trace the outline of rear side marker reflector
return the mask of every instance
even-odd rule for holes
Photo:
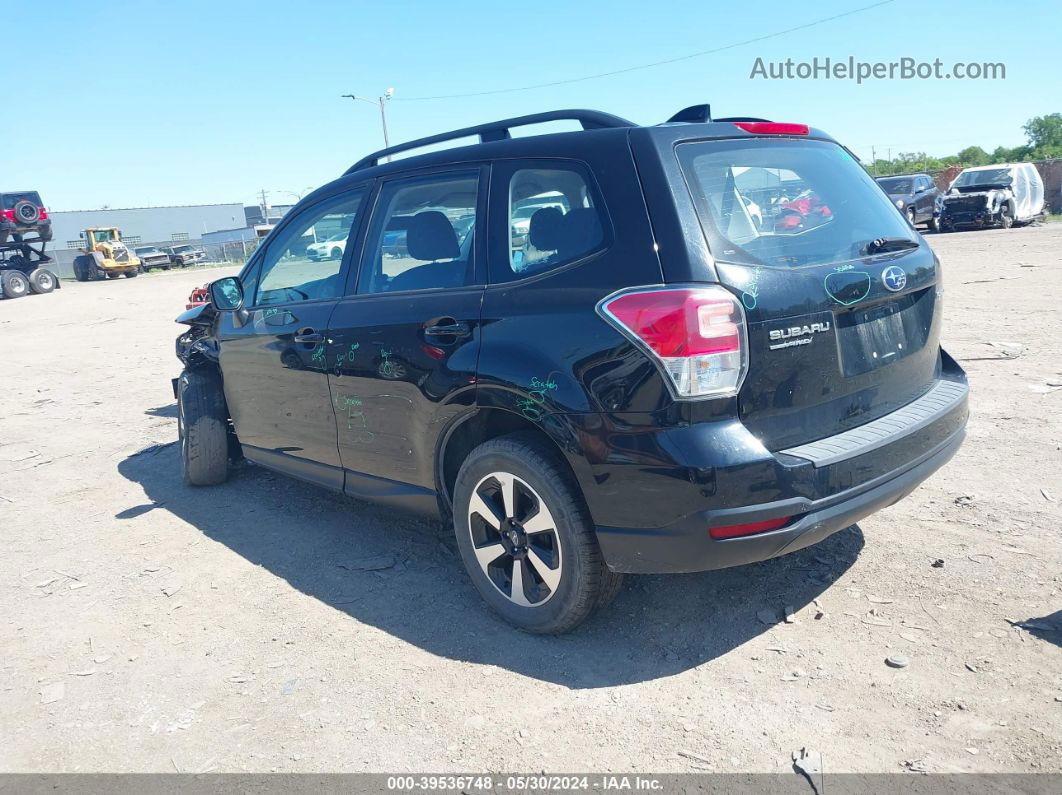
[[[753,535],[781,528],[790,522],[793,517],[783,517],[779,518],[743,524],[709,528],[710,537],[718,540]]]
[[[747,370],[747,335],[743,309],[733,294],[721,286],[711,285],[697,288],[641,288],[623,292],[606,299],[598,306],[601,315],[651,356],[664,372],[675,396],[681,399],[735,396]]]
[[[798,135],[804,136],[809,135],[809,125],[790,123],[762,122],[734,122],[735,126],[745,131],[753,134],[772,135],[785,135],[789,136]]]

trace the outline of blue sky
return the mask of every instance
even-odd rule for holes
[[[538,0],[531,2],[333,2],[326,0],[137,2],[52,0],[42,25],[5,37],[6,65],[23,64],[21,90],[10,77],[4,86],[27,113],[9,114],[0,139],[0,180],[6,189],[38,188],[53,210],[238,201],[251,204],[262,187],[276,204],[332,179],[357,158],[382,145],[378,113],[371,105],[340,98],[345,92],[375,96],[392,85],[397,93],[387,109],[392,143],[501,117],[564,107],[603,109],[645,124],[660,122],[685,105],[709,101],[716,115],[751,115],[812,124],[832,133],[866,159],[872,152],[925,151],[943,156],[972,143],[990,149],[1024,143],[1021,126],[1029,117],[1062,111],[1062,81],[1057,79],[1062,11],[1056,0],[1013,4],[968,0],[957,13],[946,3],[899,0],[839,20],[714,54],[610,77],[527,91],[432,101],[410,101],[414,97],[505,89],[614,70],[732,44],[871,4],[876,0],[819,1],[759,0],[750,3]],[[750,81],[753,61],[849,57],[866,60],[1004,61],[1006,81]]]

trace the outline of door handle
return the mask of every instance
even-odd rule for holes
[[[324,335],[316,332],[310,328],[305,328],[296,332],[293,338],[295,343],[316,345],[324,341]]]
[[[432,325],[425,327],[424,332],[426,336],[450,336],[459,337],[470,336],[471,330],[469,324],[457,321],[450,323]]]

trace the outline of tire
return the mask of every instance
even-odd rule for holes
[[[46,294],[51,292],[55,289],[57,281],[56,277],[49,270],[42,268],[37,268],[28,275],[29,286],[31,291],[36,294]]]
[[[928,230],[934,233],[941,233],[941,225],[939,216],[934,215],[929,221],[927,227]]]
[[[905,213],[908,220],[912,227],[915,227],[916,221],[916,215],[914,207],[908,207]]]
[[[1009,206],[1004,204],[1000,209],[1000,227],[1003,229],[1009,229],[1013,226],[1014,222],[1009,210]]]
[[[113,272],[106,272],[106,278],[110,280],[111,279],[117,279],[121,274]]]
[[[140,273],[140,269],[125,272],[124,276],[127,278],[133,278],[137,277]]]
[[[491,608],[513,625],[531,633],[558,634],[570,631],[617,594],[623,576],[609,570],[604,562],[582,494],[553,450],[528,433],[517,433],[488,441],[474,449],[461,466],[454,488],[454,527],[460,555],[476,589]],[[514,590],[513,573],[519,571],[518,590]],[[501,512],[513,515],[498,519]]]
[[[227,413],[220,379],[215,373],[203,369],[182,371],[178,384],[178,429],[180,448],[182,477],[187,484],[195,486],[217,485],[226,481],[228,476],[228,440]]]
[[[79,256],[74,259],[72,266],[74,276],[77,281],[84,282],[89,280],[89,272],[88,265],[86,261],[87,257]]]
[[[19,271],[9,270],[3,272],[0,276],[0,287],[5,298],[12,299],[24,296],[30,292],[30,283],[26,275]]]
[[[330,254],[332,259],[341,259],[343,255],[342,249],[336,247],[331,250]]]

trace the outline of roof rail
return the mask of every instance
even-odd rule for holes
[[[383,157],[402,152],[452,140],[478,135],[481,143],[511,139],[511,128],[559,120],[574,120],[580,122],[584,130],[608,128],[635,127],[634,123],[614,115],[598,111],[581,109],[570,109],[537,113],[473,126],[410,141],[380,150],[359,160],[344,173],[349,174],[362,169],[376,166]]]

